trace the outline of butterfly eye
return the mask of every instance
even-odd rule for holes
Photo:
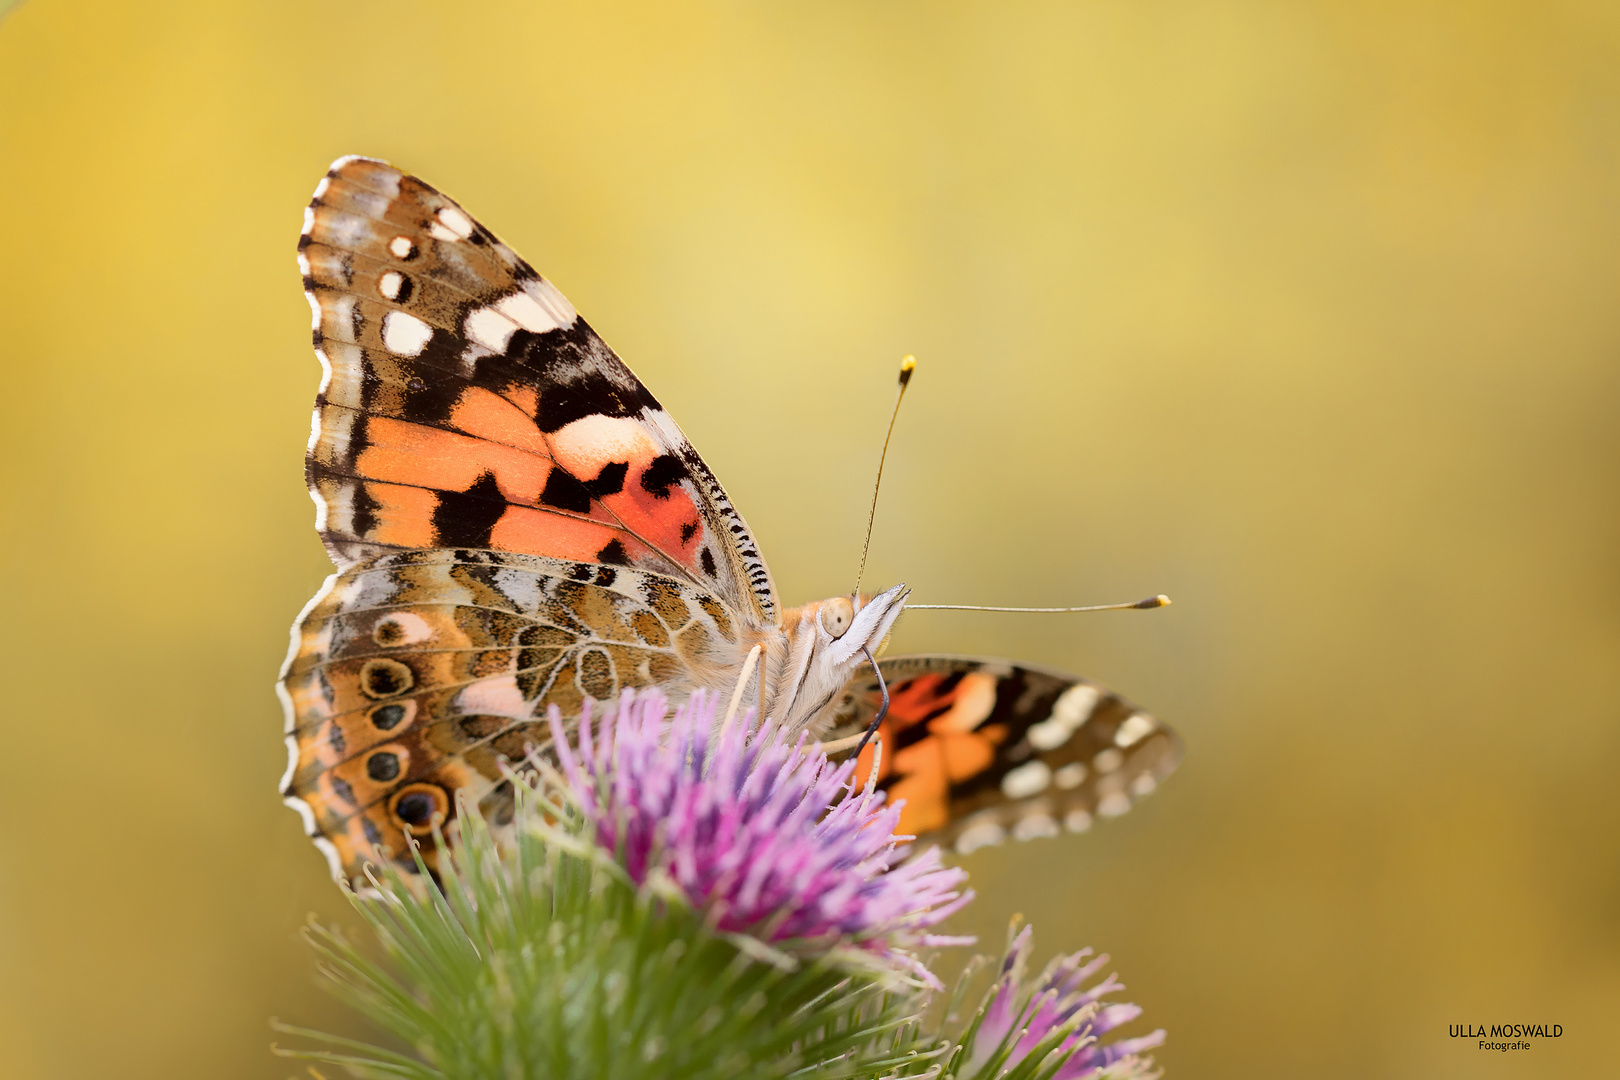
[[[823,603],[819,616],[822,628],[834,639],[840,638],[849,628],[853,620],[854,611],[852,603],[847,597],[835,597]]]

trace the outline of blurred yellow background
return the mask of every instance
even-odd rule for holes
[[[0,21],[1,279],[6,703],[0,846],[0,1071],[6,1078],[287,1077],[299,1069],[269,1056],[269,1016],[363,1033],[319,992],[298,930],[307,912],[341,919],[345,905],[274,788],[285,761],[273,684],[291,619],[327,571],[300,471],[317,371],[293,254],[304,204],[332,157],[355,152],[388,158],[455,196],[559,285],[679,419],[754,527],[789,603],[849,588],[898,357],[920,358],[887,473],[868,582],[909,581],[919,602],[1083,603],[1172,594],[1161,613],[1066,617],[914,612],[893,648],[1011,655],[1101,678],[1179,727],[1189,748],[1180,772],[1137,811],[1088,834],[976,853],[966,862],[983,897],[959,923],[995,949],[1014,909],[1034,920],[1041,956],[1090,943],[1113,953],[1132,999],[1171,1034],[1159,1058],[1173,1077],[1594,1077],[1620,1062],[1620,761],[1616,478],[1620,463],[1620,7],[1596,2],[1291,4],[1253,0],[762,3],[134,3],[28,0]],[[1446,1029],[1478,1022],[1560,1022],[1564,1035],[1517,1054],[1487,1054]]]

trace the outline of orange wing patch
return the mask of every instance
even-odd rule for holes
[[[473,488],[485,474],[493,477],[500,497],[510,504],[536,506],[553,465],[541,455],[484,438],[398,420],[373,418],[366,425],[367,443],[356,459],[357,472],[365,478],[445,491],[464,492]],[[540,434],[530,424],[530,435]]]
[[[677,482],[686,476],[686,465],[655,442],[650,429],[639,420],[595,415],[577,420],[549,436],[554,458],[573,475],[595,477],[601,503],[617,522],[657,551],[674,559],[689,571],[712,576],[713,564],[702,566],[702,514],[689,492]],[[608,476],[616,477],[617,490],[606,491]]]
[[[915,835],[940,829],[949,822],[949,785],[972,778],[990,768],[1008,732],[1002,724],[983,725],[995,707],[997,678],[983,672],[971,672],[955,680],[936,673],[911,680],[893,694],[889,714],[879,728],[886,754],[879,767],[879,781],[885,781],[891,799],[904,800],[898,831]],[[855,770],[858,781],[863,784],[871,771],[875,747],[864,748]]]
[[[532,388],[513,388],[519,391],[512,401],[484,388],[474,387],[462,391],[450,413],[449,421],[452,426],[474,437],[509,446],[534,454],[546,454],[545,442],[533,421],[534,408],[539,396]]]

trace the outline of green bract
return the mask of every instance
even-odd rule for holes
[[[280,1052],[345,1066],[355,1076],[501,1080],[553,1077],[585,1078],[786,1077],[802,1072],[819,1077],[878,1076],[917,1058],[916,995],[883,970],[861,970],[856,952],[798,962],[742,936],[716,933],[667,885],[636,886],[561,807],[549,806],[520,789],[516,841],[500,851],[478,813],[462,814],[462,834],[443,863],[443,891],[422,889],[389,868],[376,881],[379,897],[353,897],[353,904],[375,935],[384,959],[319,926],[310,935],[337,995],[416,1048],[419,1059],[312,1031],[280,1029],[324,1043],[329,1049]]]

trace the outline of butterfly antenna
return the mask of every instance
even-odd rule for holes
[[[877,472],[867,526],[855,588],[852,595],[859,595],[870,544],[884,463],[900,405],[914,370],[916,362],[914,356],[908,354],[902,361],[899,373],[897,393],[884,441]]]
[[[998,612],[1040,613],[1059,613],[1120,610],[1145,610],[1168,606],[1172,602],[1168,596],[1161,594],[1135,602],[1101,605],[1066,607],[1022,607],[934,604],[906,604],[907,610],[964,610]]]

